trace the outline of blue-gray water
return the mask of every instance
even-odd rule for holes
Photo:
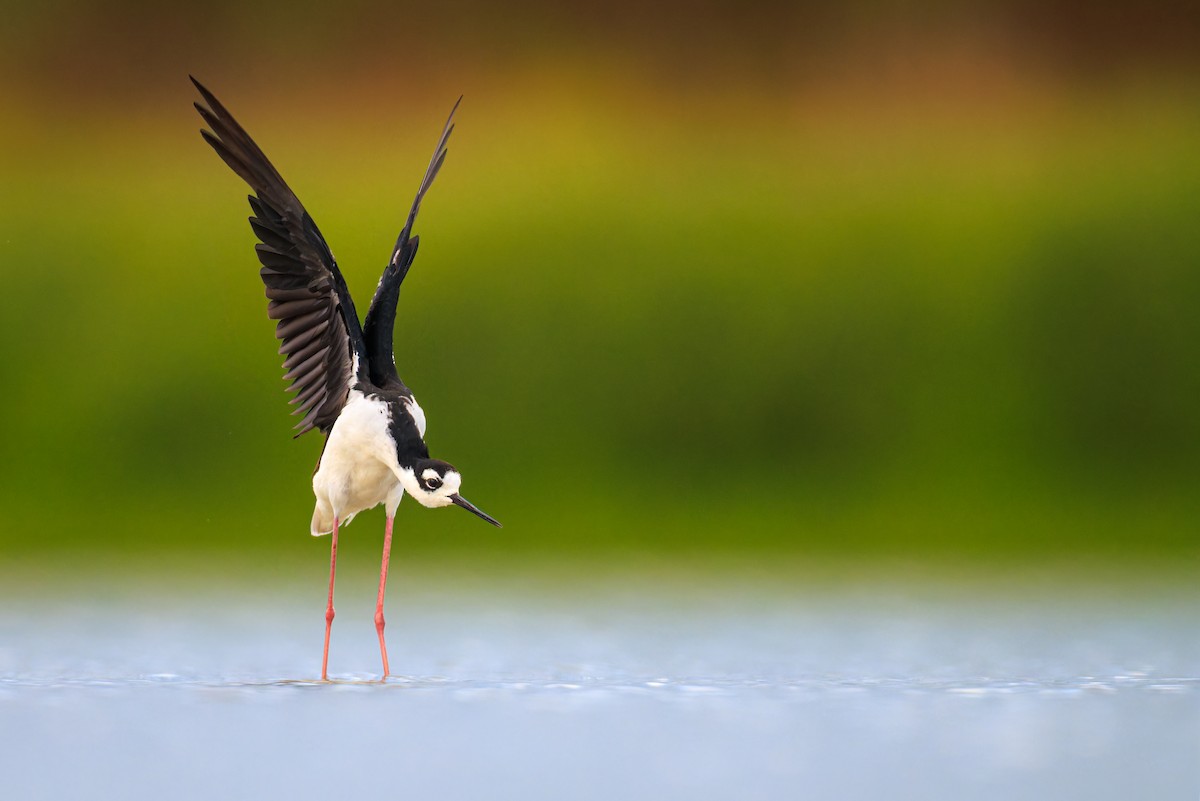
[[[236,578],[214,589],[168,582],[55,587],[32,581],[0,593],[0,797],[15,799],[295,799],[390,798],[437,799],[1200,799],[1200,595],[1181,591],[1109,592],[1098,586],[1064,593],[1031,587],[981,591],[964,585],[936,590],[900,582],[806,586],[738,580],[675,583],[602,577],[577,586],[531,587],[480,580],[407,580],[398,567],[389,599],[389,641],[394,679],[380,686],[369,576],[341,580],[328,686],[316,682],[324,617],[321,585],[264,589]]]

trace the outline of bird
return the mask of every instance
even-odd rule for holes
[[[309,532],[314,536],[331,535],[330,562],[321,680],[327,682],[330,638],[335,613],[334,594],[339,528],[349,523],[357,513],[383,504],[386,518],[375,619],[385,682],[390,673],[385,637],[384,601],[395,513],[405,492],[429,509],[457,505],[499,528],[502,524],[460,495],[462,473],[448,462],[432,458],[425,442],[426,416],[413,393],[399,377],[393,351],[393,332],[400,288],[416,256],[420,239],[412,231],[421,203],[443,165],[461,96],[451,111],[362,323],[334,256],[311,216],[260,148],[215,96],[193,76],[189,76],[202,99],[193,103],[209,129],[201,129],[202,138],[252,190],[250,226],[259,241],[255,247],[267,299],[267,317],[275,320],[288,390],[297,392],[289,401],[302,416],[295,438],[316,429],[325,439],[311,482],[316,500]]]

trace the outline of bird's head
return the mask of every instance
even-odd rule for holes
[[[500,523],[469,502],[459,494],[462,478],[456,468],[444,461],[433,459],[420,459],[411,466],[402,467],[400,479],[404,489],[422,505],[429,508],[438,508],[453,504],[462,507],[497,527],[501,527]]]

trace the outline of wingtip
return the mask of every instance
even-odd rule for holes
[[[452,129],[452,121],[464,97],[465,96],[460,94],[459,98],[457,99],[450,112],[447,119],[444,131],[443,138],[448,134],[448,129]]]
[[[211,103],[213,98],[212,93],[193,75],[189,73],[188,77],[195,87],[201,94],[207,102]]]

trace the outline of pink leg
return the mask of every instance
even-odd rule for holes
[[[327,608],[325,617],[326,625],[322,665],[322,681],[328,681],[327,670],[331,628],[335,615],[333,603],[335,573],[337,553],[338,521],[335,516],[333,524],[331,550],[329,588]]]
[[[378,635],[383,667],[383,673],[381,681],[386,679],[390,672],[384,634],[385,622],[383,606],[389,562],[393,528],[393,517],[388,516],[386,520],[385,536],[383,548],[379,586],[375,616],[375,622]]]

